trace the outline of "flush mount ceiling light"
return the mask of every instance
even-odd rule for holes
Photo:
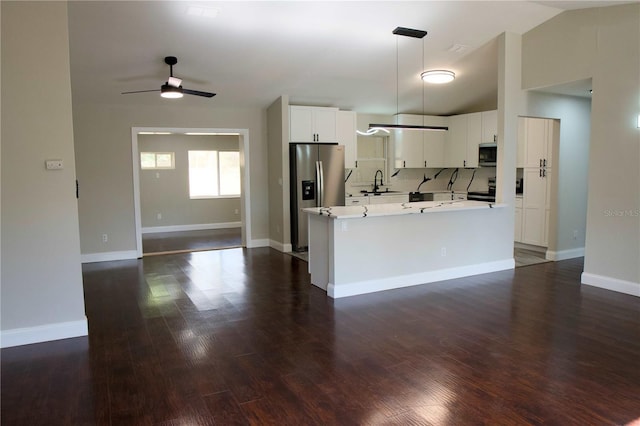
[[[422,80],[428,83],[437,84],[442,84],[452,82],[455,78],[455,73],[449,70],[429,70],[422,73],[421,76]]]

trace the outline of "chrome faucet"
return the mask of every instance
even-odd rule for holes
[[[383,186],[383,172],[379,169],[378,169],[375,174],[374,179],[374,186],[373,190],[374,192],[378,192],[379,188],[381,186]],[[380,186],[377,184],[377,179],[378,173],[380,173]]]

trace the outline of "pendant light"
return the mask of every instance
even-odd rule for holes
[[[371,123],[369,125],[369,129],[406,129],[432,131],[447,131],[449,127],[443,126],[428,126],[392,124],[381,124]],[[397,36],[403,36],[422,39],[427,35],[427,31],[401,27],[397,27],[391,32]],[[399,66],[398,49],[398,41],[396,40],[396,100],[396,118],[399,113],[399,74],[398,70]],[[424,86],[423,88],[423,114],[424,112]],[[423,66],[424,64],[424,46],[423,48]]]

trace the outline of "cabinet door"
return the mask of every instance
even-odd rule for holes
[[[524,170],[523,216],[522,238],[522,242],[539,246],[543,246],[545,241],[544,232],[545,234],[545,221],[546,209],[545,205],[547,180],[540,176],[540,168],[530,168]]]
[[[338,111],[337,116],[337,135],[338,143],[345,146],[345,168],[356,168],[357,150],[357,136],[356,132],[357,126],[357,120],[356,113],[352,111]]]
[[[290,131],[289,140],[292,142],[314,142],[313,131],[313,115],[312,108],[301,106],[289,106],[290,119],[289,117]]]
[[[525,167],[539,167],[541,166],[540,162],[546,158],[546,155],[548,131],[547,125],[548,120],[535,118],[525,118]]]
[[[345,206],[362,205],[368,205],[369,203],[369,197],[365,197],[363,196],[361,197],[346,197],[345,200]]]
[[[331,108],[319,108],[313,108],[313,133],[316,133],[316,142],[338,142],[337,137],[337,128],[336,124],[337,120],[337,109]]]
[[[479,144],[482,143],[482,113],[472,113],[467,115],[467,147],[464,165],[465,167],[472,168],[478,167],[479,148]]]
[[[449,117],[449,131],[447,132],[445,148],[445,161],[447,167],[464,167],[464,163],[466,159],[467,145],[466,141],[467,137],[467,115],[458,115]]]
[[[395,130],[395,168],[424,168],[423,139],[423,131],[419,130],[401,129]],[[422,116],[416,115],[409,115],[404,114],[396,116],[398,124],[413,125],[423,125]]]
[[[492,111],[488,111],[482,112],[482,143],[497,142],[497,109]]]
[[[432,168],[439,168],[445,166],[444,153],[446,132],[442,131],[423,131],[423,154],[425,163],[425,167]],[[448,126],[448,121],[447,117],[429,116],[424,116],[423,121],[424,125],[435,126]]]

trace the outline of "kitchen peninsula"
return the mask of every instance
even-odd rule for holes
[[[495,231],[505,227],[498,225],[509,219],[509,210],[506,205],[474,201],[450,201],[446,202],[424,202],[303,209],[309,215],[309,269],[312,284],[327,291],[328,297],[337,298],[409,286],[514,268],[513,250],[508,238],[496,238]]]

